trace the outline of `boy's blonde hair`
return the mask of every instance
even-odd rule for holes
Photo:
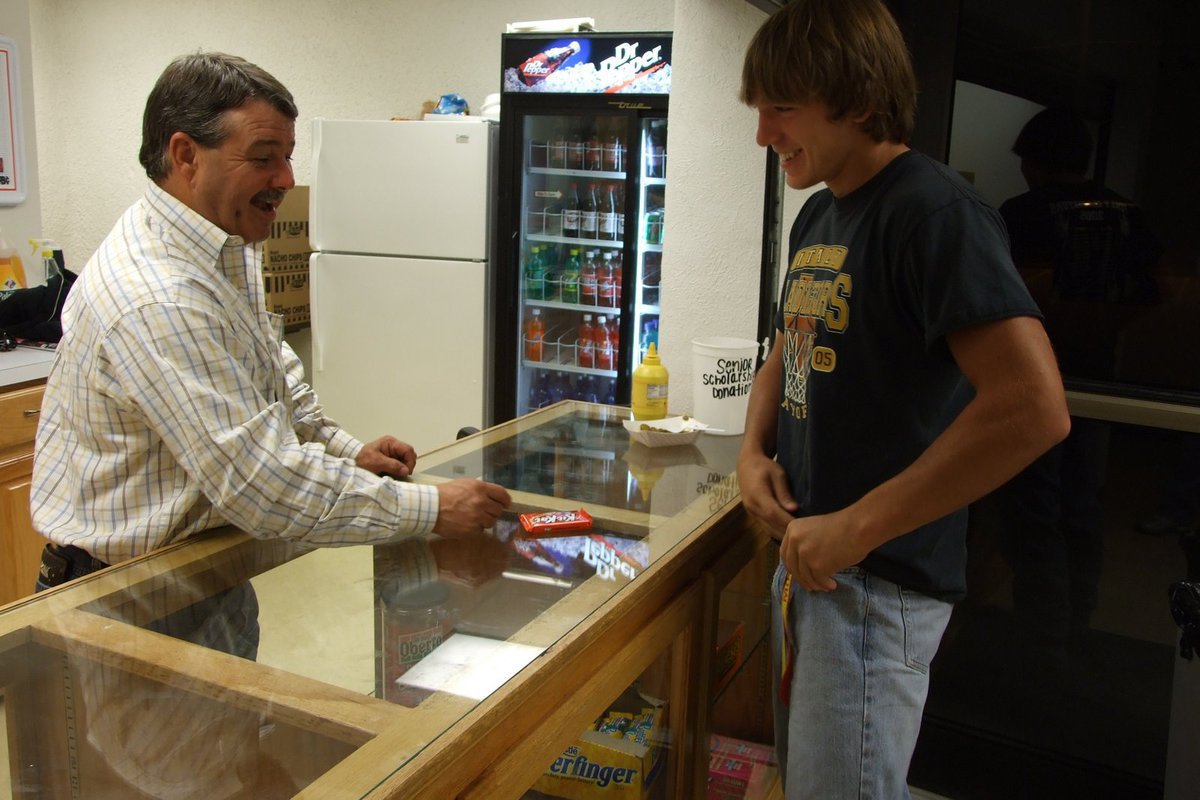
[[[762,24],[749,45],[744,61],[740,99],[749,106],[760,102],[789,103],[824,102],[835,120],[870,112],[861,128],[876,141],[907,142],[912,135],[916,105],[916,83],[909,52],[893,16],[880,0],[792,0]]]

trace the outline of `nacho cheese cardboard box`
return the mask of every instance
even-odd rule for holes
[[[309,190],[307,186],[297,186],[288,192],[278,209],[269,239],[263,245],[263,273],[267,310],[284,316],[285,330],[290,332],[306,327],[310,324],[309,269],[308,263],[311,250],[308,233],[309,217]]]

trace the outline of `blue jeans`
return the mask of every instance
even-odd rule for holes
[[[834,576],[838,585],[835,591],[808,593],[794,583],[789,617],[796,648],[789,705],[782,704],[776,691],[774,722],[777,752],[787,800],[892,800],[909,797],[907,773],[920,728],[929,682],[929,666],[948,622],[953,606],[852,567]],[[775,688],[779,684],[782,629],[780,598],[786,572],[780,564],[773,579],[772,659]]]

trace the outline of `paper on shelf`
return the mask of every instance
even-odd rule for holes
[[[478,700],[485,698],[541,654],[545,649],[534,646],[455,633],[445,640],[428,655],[397,679],[397,684],[415,687],[432,691],[441,691]]]

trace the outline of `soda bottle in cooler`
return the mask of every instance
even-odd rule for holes
[[[585,313],[579,326],[577,342],[577,365],[586,368],[595,368],[595,327],[591,313]]]
[[[549,404],[549,399],[548,376],[543,370],[538,370],[533,373],[530,383],[529,404],[529,409],[534,409],[541,408]]]
[[[567,168],[573,170],[581,170],[586,168],[586,137],[580,128],[576,128],[572,133],[568,143],[567,162]]]
[[[593,251],[587,251],[581,264],[580,279],[580,304],[593,306],[597,305],[598,281],[598,270]]]
[[[647,137],[646,176],[651,177],[665,178],[665,162],[666,158],[665,145],[663,140],[664,136],[662,132],[656,128],[652,128]]]
[[[529,162],[531,167],[538,168],[545,168],[549,166],[549,147],[550,143],[549,139],[537,138],[531,138],[530,143],[530,149]],[[544,127],[533,136],[544,135],[545,131]]]
[[[544,274],[544,282],[543,299],[553,301],[559,299],[560,287],[560,280],[557,248],[553,245],[545,244],[539,246],[539,257],[543,266]]]
[[[603,254],[603,260],[598,272],[597,306],[612,308],[616,306],[613,281],[612,262],[612,253],[607,251]]]
[[[619,184],[617,197],[619,213],[618,220],[618,231],[620,240],[624,240],[625,236],[626,218],[624,192],[624,186]]]
[[[556,373],[549,378],[548,399],[548,404],[555,403],[567,398],[570,392],[569,377],[563,373]]]
[[[526,262],[525,274],[526,294],[527,299],[541,300],[545,298],[545,265],[542,259],[540,246],[535,246],[530,249]]]
[[[580,261],[578,248],[571,248],[559,276],[561,291],[561,301],[565,303],[576,304],[580,303]]]
[[[549,167],[562,169],[566,167],[568,143],[565,127],[561,122],[555,128],[549,143],[549,156],[548,163]]]
[[[590,183],[586,194],[582,201],[580,219],[580,238],[595,239],[597,235],[597,226],[598,204],[597,192],[595,183]]]
[[[612,370],[614,367],[616,343],[616,332],[611,328],[606,315],[599,315],[596,324],[594,337],[595,341],[595,368],[602,370]]]
[[[542,361],[544,356],[544,346],[545,328],[541,316],[541,309],[534,308],[526,325],[524,341],[524,352],[526,361],[537,362]]]
[[[560,67],[572,56],[581,51],[581,45],[575,40],[565,46],[556,48],[551,48],[535,55],[525,61],[517,68],[521,79],[527,85],[532,86],[542,81]]]
[[[595,171],[599,171],[603,169],[603,141],[602,134],[600,130],[601,123],[597,120],[597,125],[591,130],[587,141],[586,156],[586,169]]]
[[[661,255],[657,253],[646,253],[644,263],[644,275],[642,287],[642,302],[648,305],[658,305],[660,297],[661,263]]]
[[[615,315],[610,316],[608,324],[608,336],[611,347],[612,358],[613,362],[613,369],[616,369],[618,360],[620,339],[619,322],[619,318]]]
[[[579,387],[579,399],[588,402],[599,403],[601,399],[597,380],[595,376],[591,375],[585,375],[580,382]]]
[[[562,223],[562,236],[567,237],[578,238],[579,232],[580,201],[578,191],[577,183],[571,182],[569,190],[564,201]]]
[[[613,288],[614,307],[619,307],[621,303],[623,275],[623,269],[622,256],[620,251],[614,251],[610,253],[611,257],[611,280]]]
[[[604,200],[600,211],[598,223],[598,238],[604,240],[614,240],[618,239],[617,230],[617,210],[614,186],[610,184],[605,187]]]
[[[625,147],[620,132],[620,122],[612,126],[604,146],[604,170],[611,172],[624,172]]]

